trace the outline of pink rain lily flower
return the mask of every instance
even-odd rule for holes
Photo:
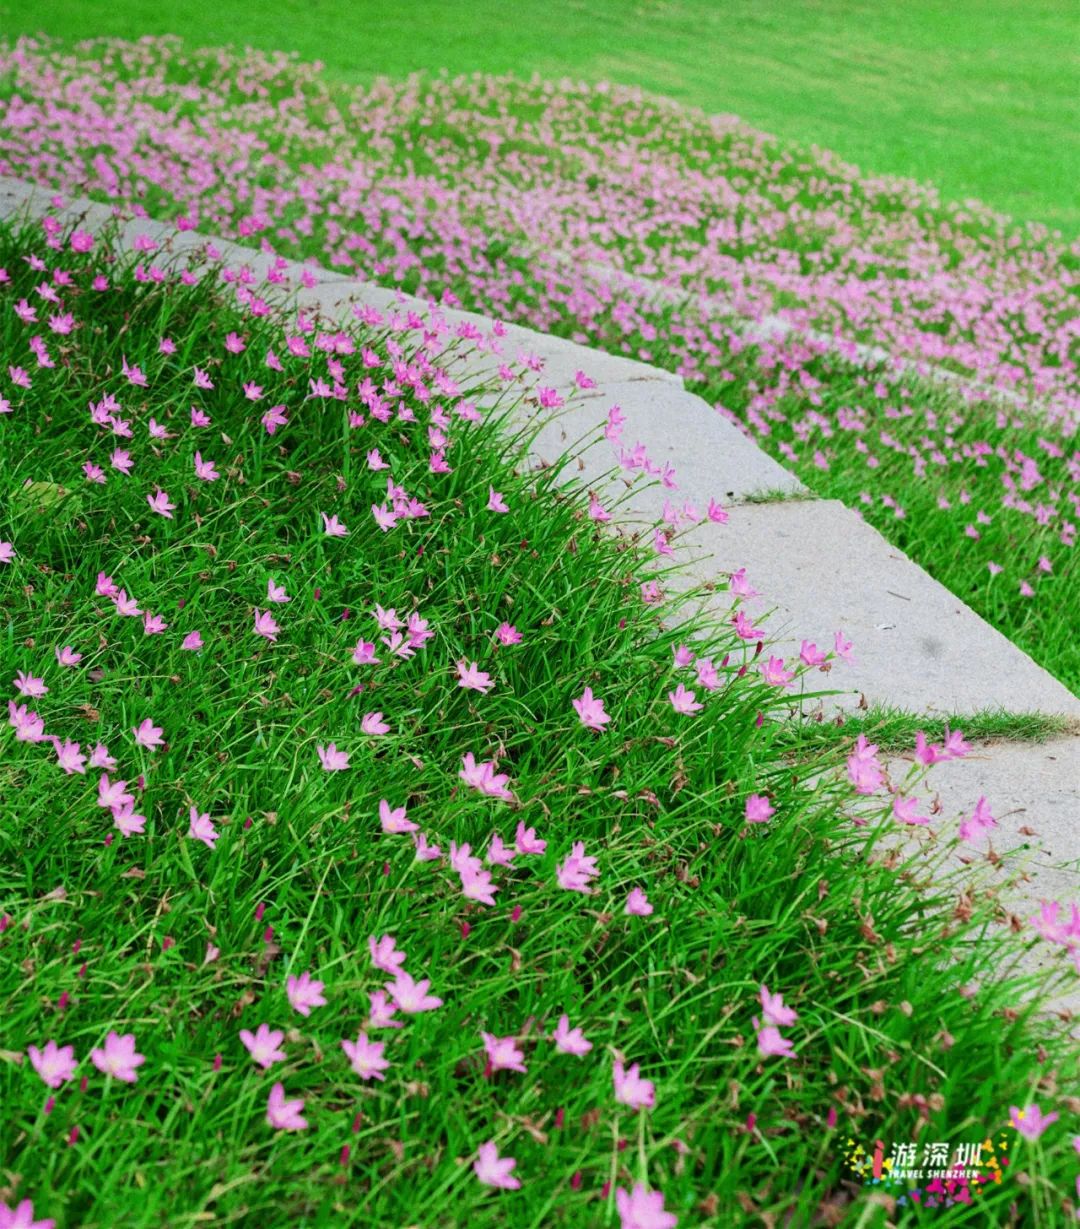
[[[176,505],[170,502],[168,494],[159,488],[154,495],[147,495],[147,501],[152,511],[168,519],[173,519],[172,512],[175,511]]]
[[[324,983],[314,978],[306,971],[298,976],[289,975],[286,980],[286,989],[288,1000],[293,1009],[305,1017],[309,1016],[313,1007],[325,1005],[326,1001],[323,994]]]
[[[340,521],[336,515],[328,516],[324,513],[321,514],[324,525],[324,532],[327,536],[338,537],[342,537],[347,536],[348,531],[345,525]]]
[[[747,799],[745,805],[745,817],[748,822],[757,823],[768,821],[775,811],[767,797],[762,795],[752,794]]]
[[[213,850],[220,833],[216,830],[208,813],[200,813],[193,804],[189,810],[189,838],[203,842],[209,849]]]
[[[384,935],[377,939],[373,936],[369,936],[368,943],[369,953],[374,967],[391,975],[396,976],[406,960],[406,954],[396,947],[396,941],[392,935]]]
[[[640,916],[647,916],[653,913],[653,905],[648,901],[645,891],[639,887],[634,887],[629,893],[624,910],[627,915]]]
[[[589,729],[600,731],[611,719],[604,709],[604,704],[602,700],[594,696],[591,688],[586,687],[581,697],[572,701],[574,709],[577,713],[582,724]]]
[[[1046,1129],[1059,1119],[1059,1113],[1053,1112],[1044,1115],[1037,1104],[1030,1104],[1022,1110],[1015,1106],[1011,1106],[1009,1112],[1011,1124],[1024,1138],[1032,1142],[1036,1140],[1044,1133]]]
[[[322,744],[317,744],[317,753],[323,769],[328,772],[346,770],[349,766],[349,753],[338,750],[333,742],[324,747]]]
[[[103,1073],[126,1083],[135,1083],[137,1079],[137,1068],[145,1062],[145,1057],[135,1050],[135,1038],[133,1034],[119,1035],[113,1031],[109,1031],[103,1048],[91,1050],[91,1062]]]
[[[360,723],[362,732],[368,735],[375,736],[385,735],[390,732],[390,727],[383,719],[382,711],[375,711],[364,714]]]
[[[307,1128],[308,1122],[302,1115],[304,1099],[286,1100],[283,1084],[279,1082],[273,1085],[268,1098],[267,1109],[267,1120],[270,1126],[279,1130],[298,1130]]]
[[[663,1196],[660,1192],[649,1192],[642,1183],[636,1183],[630,1192],[618,1186],[615,1192],[616,1209],[620,1218],[620,1229],[674,1229],[677,1225],[677,1217],[673,1213],[665,1211]]]
[[[777,1027],[768,1024],[761,1026],[756,1016],[753,1020],[754,1027],[757,1032],[757,1044],[758,1052],[764,1057],[776,1056],[783,1057],[794,1057],[794,1049],[791,1041],[782,1037]]]
[[[473,1168],[479,1182],[493,1187],[512,1190],[519,1189],[521,1185],[520,1180],[512,1175],[517,1160],[507,1157],[500,1157],[494,1142],[489,1141],[479,1145],[478,1158],[474,1163]]]
[[[382,830],[389,834],[401,834],[418,831],[418,825],[407,819],[405,805],[393,809],[385,799],[381,799],[379,803],[379,817]]]
[[[254,1034],[246,1029],[241,1029],[239,1033],[240,1039],[256,1064],[263,1069],[268,1069],[275,1063],[286,1059],[285,1052],[280,1048],[284,1040],[284,1031],[271,1029],[266,1023],[261,1023]]]
[[[12,1208],[6,1202],[0,1201],[0,1229],[55,1229],[55,1219],[51,1218],[35,1219],[32,1201],[26,1198]]]
[[[163,732],[162,728],[155,726],[150,718],[145,718],[133,731],[135,742],[146,749],[154,749],[163,745],[163,741],[161,736]]]
[[[369,1041],[366,1033],[361,1030],[355,1043],[345,1038],[341,1042],[342,1047],[350,1061],[351,1068],[362,1080],[376,1079],[381,1081],[385,1079],[384,1073],[391,1064],[383,1056],[386,1042]]]
[[[680,682],[674,691],[668,693],[669,701],[676,712],[685,715],[689,715],[703,710],[703,705],[696,701],[695,693]]]
[[[781,994],[770,994],[764,983],[760,988],[760,999],[763,1010],[763,1017],[766,1024],[778,1027],[788,1027],[794,1024],[798,1018],[797,1013],[791,1008],[785,1005]]]
[[[492,1071],[507,1070],[525,1074],[524,1053],[518,1048],[515,1037],[499,1037],[487,1032],[481,1033],[488,1062]]]
[[[387,991],[397,1008],[405,1014],[414,1014],[435,1009],[442,1005],[442,999],[428,993],[430,982],[427,978],[416,981],[404,970],[399,970],[393,983],[387,985]]]
[[[256,634],[262,636],[271,642],[275,642],[280,631],[280,627],[268,611],[262,613],[256,608],[254,614],[254,630]]]
[[[49,1040],[41,1050],[31,1044],[27,1052],[31,1063],[38,1075],[49,1088],[57,1089],[72,1078],[77,1065],[73,1045],[59,1046],[55,1041]]]
[[[562,1053],[578,1057],[582,1057],[593,1048],[593,1044],[587,1040],[579,1027],[571,1028],[568,1015],[564,1013],[559,1018],[552,1039],[557,1049]]]
[[[571,854],[556,869],[556,878],[559,886],[566,890],[571,890],[588,894],[591,890],[589,885],[591,880],[599,875],[595,857],[584,855],[584,842],[573,843]]]
[[[502,494],[494,490],[494,488],[489,486],[489,497],[487,507],[490,510],[499,513],[505,513],[509,511]]]
[[[459,686],[462,688],[475,690],[485,694],[491,690],[494,685],[489,674],[479,670],[476,662],[468,663],[459,660],[456,664],[459,680]]]
[[[613,1069],[614,1092],[616,1101],[637,1110],[654,1107],[655,1101],[655,1088],[653,1082],[641,1077],[638,1063],[631,1064],[630,1068],[624,1068],[622,1061],[616,1060]]]

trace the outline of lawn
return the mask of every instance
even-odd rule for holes
[[[43,32],[67,38],[180,34],[193,46],[230,44],[288,50],[324,63],[333,80],[367,84],[379,73],[398,78],[419,70],[529,74],[636,85],[712,112],[729,112],[783,138],[829,148],[868,172],[895,174],[935,183],[948,199],[977,198],[1020,219],[1042,221],[1075,236],[1080,230],[1080,78],[1076,8],[1065,0],[960,0],[885,4],[870,0],[826,0],[794,4],[773,0],[526,0],[509,11],[497,0],[464,0],[406,5],[362,0],[346,5],[295,0],[236,0],[226,5],[194,0],[179,10],[146,0],[49,0],[29,5],[0,0],[0,28],[6,36]]]
[[[873,746],[828,747],[796,765],[784,732],[785,688],[758,664],[757,645],[669,600],[645,551],[588,516],[588,495],[522,463],[537,396],[529,369],[515,362],[491,379],[462,375],[463,345],[450,330],[368,312],[344,328],[294,304],[280,268],[263,284],[177,275],[146,242],[118,263],[104,241],[56,225],[0,234],[0,325],[6,354],[31,353],[0,416],[0,602],[5,626],[0,667],[15,683],[4,738],[0,874],[0,1095],[5,1111],[0,1212],[4,1225],[108,1226],[333,1224],[698,1227],[744,1224],[746,1215],[869,1224],[851,1140],[994,1142],[986,1187],[954,1182],[935,1222],[947,1226],[1069,1215],[1077,1056],[1012,975],[1018,949],[1037,942],[1075,950],[1075,929],[1050,915],[1016,935],[988,895],[944,866],[961,816],[938,817],[924,854],[884,853],[899,822],[916,836],[931,824],[921,761],[887,792]],[[985,815],[958,830],[975,849],[985,841]],[[939,754],[966,754],[956,730]]]

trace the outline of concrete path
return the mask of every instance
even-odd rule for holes
[[[436,309],[458,329],[479,331],[487,345],[463,360],[471,370],[489,369],[527,353],[544,361],[534,383],[567,393],[580,370],[598,383],[567,412],[531,411],[538,433],[532,449],[538,464],[563,462],[569,475],[584,479],[602,500],[619,501],[615,519],[630,528],[659,521],[666,501],[704,511],[713,498],[729,509],[727,524],[702,521],[675,542],[685,548],[688,581],[721,580],[738,567],[761,593],[749,610],[791,652],[805,637],[828,649],[838,628],[854,643],[855,665],[841,664],[829,674],[828,684],[845,690],[831,702],[846,707],[865,701],[917,713],[966,715],[990,708],[1080,717],[1080,700],[842,504],[810,498],[799,481],[699,398],[688,393],[672,373],[511,325],[495,340],[492,322],[476,314]],[[935,767],[928,785],[939,791],[946,814],[968,813],[983,794],[1001,825],[994,843],[1028,878],[1007,899],[1022,918],[1037,912],[1039,899],[1077,900],[1075,870],[1080,864],[1080,740],[1074,736],[1050,745],[1000,745],[982,749],[977,756]],[[285,270],[295,288],[304,272],[314,284],[297,292],[303,306],[340,319],[356,304],[429,316],[434,309],[417,299],[292,261]],[[139,218],[121,222],[121,243],[129,247],[135,235],[148,235],[161,245],[153,260],[249,266],[261,281],[273,260],[255,250]],[[600,426],[613,403],[622,408],[624,447],[644,443],[652,461],[675,469],[677,487],[628,491],[611,444],[600,437]],[[51,209],[51,193],[0,177],[0,216],[38,217]],[[114,217],[108,206],[74,202],[62,215],[96,232]],[[754,502],[762,493],[781,494],[780,501]],[[721,593],[716,606],[726,613],[731,602]]]
[[[954,816],[970,816],[981,796],[986,798],[998,826],[980,841],[962,846],[955,861],[967,863],[977,882],[994,889],[1010,924],[1035,934],[1029,923],[1044,902],[1060,902],[1061,921],[1068,920],[1070,903],[1080,904],[1080,739],[1074,736],[1037,744],[1000,743],[977,746],[968,757],[932,766],[923,792],[938,801],[943,809],[935,826],[945,839],[956,831]],[[1061,983],[1048,999],[1050,1006],[1075,1013],[1080,1031],[1080,978],[1063,948],[1037,939],[1024,964],[1030,971],[1056,971]],[[892,780],[900,781],[910,766],[910,760],[894,759],[886,765]]]

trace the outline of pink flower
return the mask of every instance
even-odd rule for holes
[[[180,646],[183,651],[197,651],[203,648],[203,641],[200,633],[197,629],[186,635]]]
[[[517,1046],[515,1037],[500,1038],[488,1032],[481,1033],[488,1061],[493,1071],[509,1070],[524,1074],[526,1070],[523,1053]]]
[[[790,1040],[783,1038],[776,1027],[771,1025],[760,1026],[756,1016],[753,1020],[754,1027],[757,1032],[757,1042],[758,1052],[764,1057],[774,1056],[787,1057],[794,1057],[794,1049]]]
[[[533,828],[526,828],[523,822],[519,821],[515,835],[515,847],[522,856],[533,854],[538,855],[543,854],[546,850],[547,844],[546,840],[538,838]]]
[[[58,646],[55,651],[56,657],[59,665],[63,667],[72,667],[82,660],[82,654],[78,653],[70,646],[64,646],[61,650]]]
[[[477,762],[471,752],[464,756],[462,762],[463,766],[458,775],[471,787],[488,796],[495,797],[508,801],[513,799],[513,793],[507,788],[508,774],[496,774],[494,761]]]
[[[126,1083],[135,1083],[137,1078],[137,1068],[145,1062],[145,1057],[135,1051],[135,1039],[133,1034],[118,1035],[111,1030],[107,1036],[104,1048],[91,1050],[91,1061],[103,1073]]]
[[[266,1023],[261,1023],[254,1034],[245,1029],[240,1030],[239,1036],[255,1063],[263,1069],[269,1069],[275,1062],[282,1061],[286,1058],[285,1052],[280,1048],[285,1036],[284,1031],[271,1029]]]
[[[770,656],[766,664],[761,667],[761,673],[767,685],[785,688],[789,686],[795,675],[794,671],[785,669],[783,659],[775,656]]]
[[[393,983],[387,985],[387,990],[396,1007],[405,1014],[414,1014],[435,1009],[442,1005],[443,1000],[428,993],[430,982],[427,978],[416,981],[404,970],[399,970]]]
[[[1022,1110],[1015,1106],[1010,1107],[1010,1121],[1013,1127],[1027,1140],[1034,1141],[1038,1139],[1048,1127],[1058,1120],[1059,1115],[1056,1111],[1044,1116],[1038,1105],[1032,1104]]]
[[[508,512],[508,508],[501,493],[495,491],[493,487],[489,486],[489,497],[487,505],[488,510],[500,513],[504,513]]]
[[[361,729],[363,733],[374,736],[387,734],[390,730],[389,725],[385,722],[381,711],[365,713],[361,719]]]
[[[971,746],[965,742],[961,731],[949,731],[947,727],[943,743],[944,751],[952,758],[961,758],[971,752]]]
[[[514,1190],[520,1188],[521,1184],[520,1180],[511,1174],[516,1165],[516,1160],[508,1157],[499,1157],[495,1143],[490,1141],[479,1145],[478,1158],[472,1167],[480,1183],[498,1188]]]
[[[778,1027],[788,1027],[794,1024],[798,1017],[796,1012],[791,1008],[784,1005],[782,994],[770,994],[764,983],[760,988],[760,999],[763,1010],[763,1017],[766,1024]]]
[[[53,1218],[34,1219],[33,1205],[31,1200],[25,1199],[13,1208],[5,1202],[0,1201],[0,1229],[55,1229],[55,1222]]]
[[[521,643],[522,637],[520,632],[512,625],[506,622],[502,622],[496,630],[496,638],[500,644],[507,646]]]
[[[0,540],[0,564],[9,564],[13,559],[15,554],[13,544],[7,541]]]
[[[498,833],[494,833],[491,837],[485,859],[492,866],[508,866],[512,864],[517,852],[515,848],[506,846]]]
[[[176,505],[170,502],[168,494],[159,488],[153,496],[149,495],[146,497],[151,510],[160,515],[168,519],[172,519],[172,513],[175,509]]]
[[[959,826],[959,835],[962,840],[969,843],[977,836],[997,826],[997,821],[992,814],[988,803],[984,796],[980,796],[971,817],[962,821]]]
[[[571,890],[588,894],[591,890],[589,886],[590,881],[599,875],[595,857],[584,855],[584,842],[575,842],[569,857],[556,868],[556,878],[559,886],[566,890]]]
[[[336,515],[328,517],[325,513],[321,513],[322,518],[324,525],[324,531],[327,536],[340,537],[347,536],[348,531],[345,525],[340,521]]]
[[[906,798],[897,793],[893,799],[892,809],[894,817],[901,822],[915,826],[924,826],[930,824],[930,817],[918,814],[919,802],[913,798]]]
[[[346,770],[349,766],[349,753],[339,751],[333,742],[324,747],[321,743],[317,745],[317,754],[324,770],[328,772]]]
[[[814,667],[819,666],[825,663],[826,657],[825,653],[818,649],[815,643],[804,640],[801,642],[800,658],[807,667]]]
[[[393,936],[383,935],[377,941],[374,936],[370,936],[368,940],[369,953],[374,967],[393,976],[397,975],[406,958],[405,953],[396,947],[396,942]]]
[[[581,1029],[577,1027],[571,1029],[568,1015],[564,1013],[560,1017],[552,1037],[554,1043],[560,1052],[573,1056],[582,1057],[593,1048],[592,1043],[586,1039]]]
[[[417,831],[418,825],[406,819],[406,805],[395,808],[391,808],[387,800],[383,799],[379,803],[379,813],[380,823],[383,831],[389,834],[400,834]]]
[[[469,865],[459,872],[461,880],[463,894],[469,899],[490,906],[495,904],[494,895],[499,889],[494,883],[491,873],[481,867]]]
[[[365,1032],[361,1031],[356,1041],[342,1040],[341,1045],[349,1059],[352,1070],[362,1079],[385,1079],[383,1072],[389,1068],[390,1064],[383,1056],[385,1042],[369,1041]]]
[[[277,585],[272,578],[269,578],[267,584],[267,600],[272,603],[281,604],[289,602],[291,600],[287,594],[284,586]]]
[[[150,718],[146,718],[133,731],[136,743],[144,748],[153,749],[163,745],[162,737],[163,729],[155,726]]]
[[[379,660],[375,655],[376,647],[374,643],[365,641],[361,639],[354,648],[352,655],[353,662],[360,665],[378,664]]]
[[[663,1205],[663,1195],[659,1192],[649,1192],[642,1183],[637,1183],[629,1193],[620,1187],[616,1188],[615,1194],[616,1208],[620,1217],[620,1229],[674,1229],[677,1224],[677,1217],[672,1213],[665,1211]]]
[[[639,887],[635,887],[629,892],[624,911],[627,915],[647,916],[653,913],[653,905],[648,901],[645,891]]]
[[[476,661],[468,664],[464,661],[457,661],[456,666],[459,678],[459,687],[467,689],[473,689],[485,694],[491,690],[494,685],[489,674],[479,670]]]
[[[324,983],[311,977],[310,973],[306,971],[299,976],[288,976],[286,980],[286,989],[289,1002],[293,1009],[305,1017],[309,1016],[313,1007],[325,1005],[326,1001],[323,995]]]
[[[214,826],[208,813],[200,813],[193,804],[189,811],[189,838],[201,841],[213,851],[216,841],[220,835]]]
[[[107,774],[102,774],[99,780],[98,795],[98,806],[111,809],[134,802],[134,797],[126,792],[127,781],[121,780],[110,782]]]
[[[676,712],[685,715],[689,715],[702,710],[703,705],[697,702],[695,694],[692,690],[689,690],[680,682],[674,691],[668,693],[668,699]]]
[[[254,615],[254,630],[256,634],[264,637],[271,642],[275,642],[280,630],[279,626],[268,611],[260,612],[256,607]]]
[[[269,408],[262,417],[261,421],[268,434],[272,436],[274,435],[278,427],[286,425],[288,420],[284,413],[285,408],[282,404]]]
[[[32,1065],[39,1076],[50,1089],[57,1089],[72,1078],[77,1064],[74,1054],[74,1048],[70,1045],[59,1047],[54,1040],[49,1040],[41,1050],[32,1045],[28,1047],[28,1055]]]
[[[852,664],[854,664],[855,660],[852,654],[853,644],[849,641],[847,641],[842,632],[838,630],[834,636],[834,648],[837,655]]]
[[[747,799],[745,805],[745,817],[748,822],[756,823],[768,821],[775,811],[766,796],[755,794],[751,794]]]
[[[201,480],[211,482],[220,478],[220,475],[212,462],[204,460],[198,450],[194,455],[194,470],[197,477]]]
[[[273,1128],[281,1130],[294,1130],[305,1129],[309,1123],[302,1115],[304,1099],[286,1101],[283,1084],[279,1082],[273,1085],[269,1095],[267,1107],[267,1121]]]
[[[572,701],[573,706],[577,713],[582,724],[587,728],[599,731],[612,719],[604,710],[604,704],[601,699],[594,697],[591,688],[586,687],[581,697]]]
[[[627,1070],[620,1061],[616,1059],[613,1070],[613,1080],[616,1101],[634,1109],[653,1108],[655,1101],[655,1088],[652,1082],[641,1077],[638,1063],[633,1063]]]

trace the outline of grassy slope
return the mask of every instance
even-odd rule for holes
[[[810,1223],[816,1209],[854,1222],[866,1206],[839,1183],[841,1134],[958,1141],[998,1131],[1011,1103],[1049,1102],[1076,1082],[1061,1053],[999,974],[1019,940],[991,925],[982,898],[959,910],[948,874],[921,882],[935,860],[906,867],[864,857],[861,834],[836,816],[845,791],[785,770],[772,725],[753,716],[774,701],[753,673],[730,681],[694,720],[675,715],[665,701],[677,631],[661,629],[631,582],[640,560],[584,525],[579,502],[537,492],[486,427],[471,428],[450,475],[428,474],[426,433],[400,422],[345,431],[344,408],[302,399],[321,363],[292,360],[278,377],[261,363],[278,327],[212,304],[205,289],[138,287],[112,267],[113,292],[89,294],[94,262],[66,258],[77,280],[63,298],[80,323],[3,424],[1,532],[18,554],[0,575],[3,677],[22,669],[47,675],[51,692],[34,702],[52,733],[108,743],[148,818],[145,834],[102,844],[111,821],[95,804],[96,774],[62,776],[47,746],[3,738],[5,786],[0,821],[0,913],[17,922],[0,936],[0,1001],[8,1003],[0,1075],[6,1118],[0,1200],[25,1197],[66,1226],[191,1225],[213,1215],[231,1223],[553,1225],[606,1224],[604,1182],[648,1179],[689,1226],[743,1224],[753,1208]],[[368,992],[387,979],[369,968],[365,936],[392,933],[446,1003],[387,1039],[387,1082],[365,1087],[350,1073],[339,1045],[362,1025]],[[415,863],[408,838],[378,834],[378,798],[404,801],[430,837],[484,846],[493,827],[508,838],[519,815],[549,838],[548,853],[498,875],[496,907],[469,906],[445,866]],[[1013,1159],[1026,1176],[939,1216],[941,1226],[1010,1222],[1010,1203],[1061,1216],[1072,1156],[1065,1124]],[[357,670],[347,656],[375,601],[427,615],[437,638],[410,660]],[[86,485],[78,469],[88,454],[105,464],[115,440],[90,425],[86,404],[115,390],[133,424],[134,476]],[[392,462],[394,479],[425,499],[432,518],[378,535],[366,517],[384,482],[362,466],[373,444]],[[798,1009],[794,1060],[759,1060],[750,1023],[761,978]],[[75,1047],[89,1085],[66,1084],[52,1109],[20,1052],[51,1037]],[[501,750],[521,808],[481,798],[456,780],[460,753]],[[135,1086],[106,1082],[87,1059],[109,1029],[133,1033],[146,1060]],[[658,1082],[656,1110],[638,1118],[613,1105],[610,1070],[615,1046]],[[518,1159],[522,1191],[499,1196],[478,1185],[466,1163],[487,1137]],[[554,887],[554,865],[577,837],[600,859],[600,894],[590,900]],[[524,1036],[529,1073],[485,1079],[478,1053],[480,1029]],[[153,637],[92,593],[102,568],[173,627]],[[286,1061],[263,1076],[248,1061],[236,1032],[264,1021],[289,1030]],[[262,1117],[273,1079],[306,1100],[307,1132],[274,1136]],[[251,377],[288,406],[292,424],[268,440],[237,387]],[[268,575],[288,585],[278,644],[262,644],[250,627]],[[305,968],[326,981],[329,1004],[305,1020],[287,1008],[283,980]],[[594,1038],[595,1052],[578,1064],[539,1039],[564,1009]],[[568,701],[589,680],[609,702],[613,728],[597,738],[576,723]],[[23,240],[0,235],[8,301],[34,291]],[[496,691],[479,697],[454,687],[453,662],[463,656],[495,671]],[[191,801],[211,812],[222,836],[213,852],[185,836]],[[768,789],[778,809],[772,823],[745,828],[741,803],[749,788]],[[354,756],[348,773],[321,773],[314,744],[334,739]],[[148,714],[165,730],[166,747],[146,754],[132,744],[131,726]],[[395,733],[373,745],[356,730],[359,711],[383,709]],[[490,630],[508,610],[526,637],[520,647],[493,651]],[[621,906],[632,883],[648,887],[656,915],[627,919]],[[148,514],[144,494],[160,483],[180,506],[171,522]],[[197,485],[190,469],[196,446],[221,465],[221,480]],[[338,543],[316,529],[319,509],[341,514],[353,536]],[[148,373],[145,395],[123,383],[121,357]],[[53,644],[86,650],[78,669],[53,664]],[[489,481],[505,492],[511,512],[497,517],[485,507]],[[176,434],[152,447],[144,431],[151,411]],[[225,357],[222,336],[232,327],[248,336],[244,355]],[[213,392],[192,393],[191,362],[214,372]],[[179,651],[179,636],[199,626],[207,644],[199,655]],[[0,316],[8,350],[28,331],[6,310]],[[213,429],[186,425],[193,398],[214,417]],[[178,344],[175,360],[157,352],[161,334]],[[356,701],[345,694],[358,677],[372,690]],[[722,629],[715,657],[734,647]]]
[[[6,35],[43,32],[70,38],[177,33],[196,45],[246,43],[270,50],[284,48],[324,62],[333,78],[364,82],[377,73],[399,76],[418,69],[530,73],[632,83],[712,111],[729,111],[789,139],[826,146],[868,171],[897,173],[936,183],[949,198],[977,197],[1022,219],[1044,221],[1075,235],[1080,229],[1080,204],[1074,188],[1080,174],[1080,93],[1077,86],[1075,10],[1063,0],[960,0],[947,6],[924,0],[904,5],[828,0],[795,6],[776,0],[685,0],[681,3],[636,2],[631,10],[620,0],[531,0],[515,7],[512,21],[502,0],[457,0],[418,7],[363,0],[347,5],[288,0],[269,6],[258,0],[236,0],[226,6],[203,0],[185,5],[182,21],[173,9],[145,0],[119,0],[105,7],[92,0],[52,0],[32,6],[1,0],[0,27]]]

